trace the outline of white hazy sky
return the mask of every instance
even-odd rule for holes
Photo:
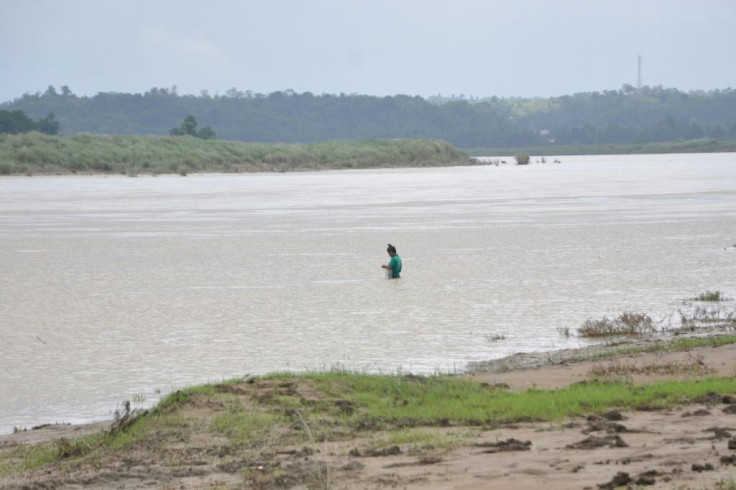
[[[223,93],[231,87],[265,93],[289,89],[299,92],[383,95],[549,96],[620,88],[624,83],[637,84],[637,55],[643,55],[643,83],[687,90],[736,87],[736,0],[180,0],[0,0],[0,102],[66,84],[77,95],[93,95],[98,92],[145,92],[151,88],[177,86],[180,94]]]

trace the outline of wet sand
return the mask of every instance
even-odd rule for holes
[[[364,489],[398,488],[417,489],[496,489],[544,487],[548,489],[636,487],[709,489],[736,480],[736,398],[715,393],[694,404],[661,411],[611,411],[601,416],[577,417],[562,423],[523,423],[486,430],[469,427],[430,428],[426,430],[462,437],[465,442],[451,451],[415,450],[408,444],[363,451],[365,439],[272,448],[255,459],[219,452],[220,440],[196,440],[185,445],[168,442],[153,459],[139,447],[100,457],[94,464],[74,465],[50,464],[24,476],[0,471],[0,488],[245,488],[305,488]],[[733,376],[736,372],[736,344],[672,353],[618,356],[594,361],[581,359],[580,350],[563,353],[518,355],[477,367],[467,375],[489,383],[505,383],[515,389],[557,389],[589,378],[591,371],[620,366],[645,366],[690,363],[702,365],[702,376]],[[0,437],[0,453],[31,444],[67,438],[106,429],[109,423],[84,426],[50,426]],[[643,383],[680,376],[692,379],[696,374],[654,375],[633,375],[634,382]],[[206,412],[206,405],[195,408]]]

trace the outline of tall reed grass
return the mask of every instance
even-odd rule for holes
[[[311,144],[269,144],[247,143],[219,140],[204,140],[188,136],[142,136],[81,134],[70,137],[50,136],[35,132],[15,135],[0,135],[0,175],[27,174],[110,173],[131,175],[176,173],[182,175],[194,172],[243,172],[392,167],[409,167],[467,165],[474,163],[467,155],[451,145],[441,140],[388,139],[355,141],[339,141]]]

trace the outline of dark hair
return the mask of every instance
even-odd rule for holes
[[[393,245],[389,244],[388,245],[387,252],[390,253],[396,253],[396,249]]]

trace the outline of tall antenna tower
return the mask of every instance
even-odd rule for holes
[[[638,54],[638,68],[637,85],[637,89],[640,91],[642,87],[642,56]]]

